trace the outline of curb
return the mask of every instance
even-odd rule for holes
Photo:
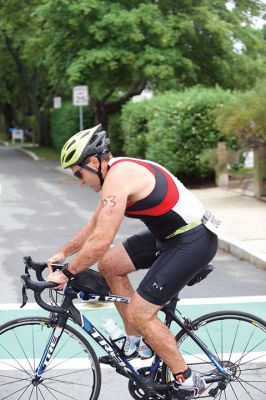
[[[22,153],[27,155],[32,159],[35,161],[39,161],[39,157],[34,153],[29,150],[27,150],[19,147],[14,149]]]
[[[237,257],[237,258],[245,260],[255,264],[256,267],[266,270],[266,253],[265,253],[246,243],[241,240],[234,237],[230,235],[224,235],[218,239],[218,245],[219,249],[223,250]]]

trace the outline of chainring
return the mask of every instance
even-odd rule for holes
[[[128,389],[131,396],[136,400],[156,400],[159,398],[155,395],[150,395],[146,393],[143,389],[138,386],[136,382],[130,379],[128,385]],[[150,375],[150,371],[148,367],[144,367],[137,370],[137,372],[144,376]],[[155,381],[158,382],[161,380],[161,372],[162,371],[158,370]]]

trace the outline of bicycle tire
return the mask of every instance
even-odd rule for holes
[[[195,398],[212,398],[220,400],[265,400],[266,396],[266,322],[263,320],[251,314],[237,311],[219,311],[204,315],[191,322],[191,327],[195,335],[199,338],[230,372],[232,380],[226,384],[224,388],[219,388],[217,383],[208,384],[204,393],[200,396]],[[200,348],[189,336],[183,329],[176,336],[177,345],[181,353],[192,370],[196,372],[203,377],[217,375],[217,370]],[[168,382],[173,379],[168,367],[164,364],[162,368],[165,382]]]
[[[34,399],[41,400],[69,399],[76,400],[97,400],[100,392],[101,384],[101,372],[98,359],[93,349],[88,341],[76,330],[69,325],[66,326],[39,384],[35,386],[32,381],[38,363],[47,345],[48,339],[53,328],[51,324],[51,319],[42,317],[26,317],[13,320],[6,323],[0,327],[0,400],[4,400],[8,398],[24,400]]]

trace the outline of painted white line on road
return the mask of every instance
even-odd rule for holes
[[[233,297],[225,297],[205,298],[201,298],[181,299],[178,304],[183,305],[206,305],[211,304],[209,305],[220,304],[231,304],[254,303],[262,303],[266,302],[266,296],[237,296]],[[76,304],[77,308],[84,311],[87,309],[94,310],[99,310],[102,308],[113,308],[115,304],[106,302],[96,303],[85,303],[80,304]],[[20,303],[0,303],[0,311],[9,310],[20,310]],[[22,310],[36,310],[41,308],[35,303],[28,303]]]
[[[66,359],[62,358],[62,359],[51,360],[51,362],[49,365],[49,369],[70,370],[78,370],[87,368],[91,368],[91,361],[87,358],[80,358],[72,359],[74,358]],[[243,353],[239,353],[223,353],[223,359],[226,360],[230,359],[231,362],[235,362],[241,359],[242,363],[255,363],[253,364],[262,363],[266,363],[266,357],[265,352],[253,352],[249,353],[243,357]],[[17,370],[22,368],[31,372],[29,365],[38,365],[39,359],[34,360],[32,359],[0,359],[0,371],[12,371]],[[202,354],[197,354],[193,355],[185,356],[186,363],[210,362],[209,361],[208,357]],[[154,358],[147,360],[142,360],[137,358],[130,361],[131,365],[136,369],[150,366]],[[112,367],[101,363],[101,368],[110,368]]]

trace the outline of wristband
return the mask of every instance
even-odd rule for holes
[[[61,271],[62,271],[62,272],[69,280],[73,280],[76,276],[71,273],[68,269],[68,264],[65,264]]]

